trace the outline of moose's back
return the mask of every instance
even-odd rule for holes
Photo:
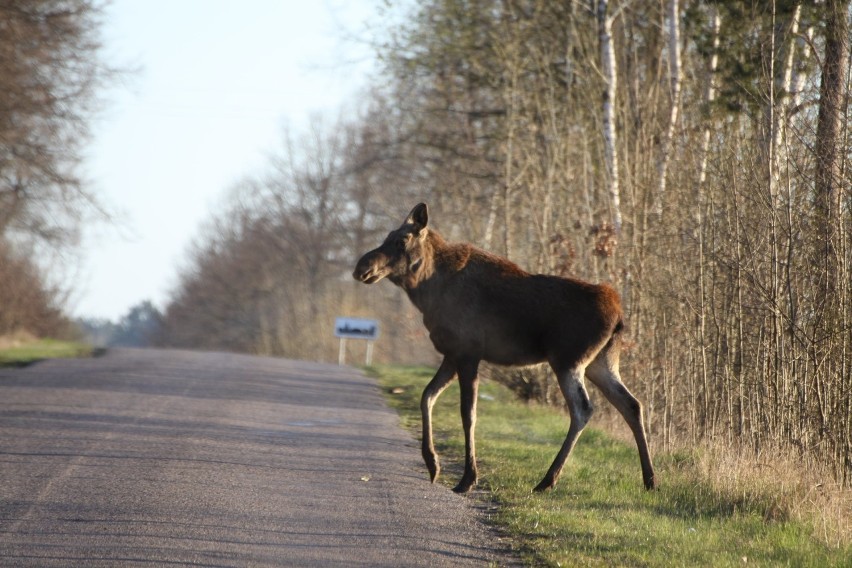
[[[457,251],[443,257],[453,262],[442,262],[442,254],[436,255],[435,274],[429,285],[423,286],[412,294],[412,299],[424,314],[424,322],[437,349],[445,355],[455,353],[475,354],[488,361],[504,365],[533,363],[548,360],[550,354],[558,351],[565,357],[567,348],[574,351],[577,358],[612,334],[622,317],[618,295],[611,287],[547,275],[531,275],[510,262],[466,244],[464,254]]]

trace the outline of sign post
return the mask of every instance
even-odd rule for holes
[[[339,351],[338,362],[341,366],[345,364],[346,339],[362,339],[367,340],[366,359],[365,365],[370,365],[372,361],[373,341],[377,340],[379,329],[379,324],[377,320],[347,317],[337,317],[335,321],[335,336],[339,338]]]

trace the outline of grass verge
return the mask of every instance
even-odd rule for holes
[[[25,366],[40,360],[56,358],[66,358],[87,357],[93,355],[93,348],[89,345],[83,343],[50,339],[38,339],[21,344],[0,348],[0,367],[16,367]]]
[[[520,402],[504,387],[487,381],[480,388],[477,434],[480,485],[499,506],[493,521],[511,535],[525,562],[535,566],[852,566],[852,544],[841,539],[832,545],[819,537],[819,519],[790,518],[772,491],[762,488],[719,486],[706,478],[707,457],[701,449],[654,455],[660,489],[649,493],[643,489],[636,448],[591,427],[584,432],[565,467],[556,490],[543,494],[530,493],[551,463],[567,431],[568,417],[558,410]],[[388,397],[391,406],[399,411],[403,425],[419,435],[420,422],[419,397],[435,370],[424,368],[374,367],[367,370],[379,380]],[[452,486],[461,474],[464,447],[458,407],[458,387],[454,384],[434,406],[435,445],[442,459],[442,483]],[[424,483],[429,480],[424,466]]]

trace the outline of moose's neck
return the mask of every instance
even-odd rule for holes
[[[409,293],[413,290],[415,290],[432,277],[434,272],[434,260],[436,248],[441,248],[443,241],[442,237],[430,230],[427,235],[419,250],[420,256],[419,262],[416,271],[411,271],[407,274],[394,280],[395,283]]]
[[[440,296],[449,276],[463,268],[469,256],[469,245],[448,244],[440,234],[430,230],[423,244],[423,254],[422,263],[416,274],[410,276],[400,283],[414,305],[424,314],[429,310],[430,299]]]

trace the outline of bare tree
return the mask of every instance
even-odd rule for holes
[[[19,2],[14,0],[1,0],[0,5],[0,82],[3,94],[0,100],[0,236],[11,231],[54,245],[66,245],[73,242],[83,216],[99,209],[95,197],[86,191],[80,173],[81,149],[87,138],[89,121],[97,108],[97,91],[115,73],[101,62],[99,37],[101,5],[93,0],[80,0]]]
[[[0,334],[13,328],[25,329],[33,333],[55,335],[62,332],[61,313],[63,296],[38,266],[39,258],[46,252],[66,254],[78,244],[79,233],[85,221],[105,217],[94,195],[87,190],[80,169],[82,147],[87,142],[89,122],[98,108],[98,90],[116,73],[101,62],[99,40],[103,4],[95,0],[0,0],[0,249],[0,275],[5,291],[0,309]]]

